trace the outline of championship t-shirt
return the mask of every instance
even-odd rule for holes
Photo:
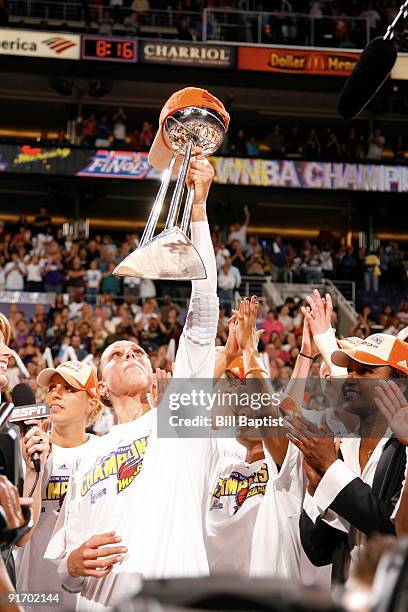
[[[81,455],[89,451],[97,436],[90,435],[88,441],[82,445],[70,448],[65,448],[56,444],[52,444],[52,452],[47,460],[42,483],[42,498],[41,513],[38,522],[31,539],[22,547],[16,549],[17,591],[44,592],[61,592],[61,581],[57,573],[57,568],[53,562],[43,558],[46,549],[54,528],[67,491],[72,465]],[[74,608],[77,596],[64,593],[64,609]]]
[[[154,408],[132,422],[115,425],[108,434],[100,438],[91,453],[81,458],[75,466],[64,506],[46,553],[47,558],[60,560],[59,569],[64,587],[80,593],[79,610],[102,610],[119,603],[121,599],[137,591],[141,578],[153,578],[207,575],[209,571],[203,531],[208,490],[219,473],[223,453],[221,445],[209,437],[192,439],[158,437],[157,418],[158,409]],[[193,222],[192,227],[192,240],[203,260],[207,273],[207,280],[194,281],[190,306],[177,354],[171,386],[177,378],[181,385],[185,379],[212,379],[214,372],[214,341],[218,318],[218,300],[216,296],[216,271],[210,233],[207,222]],[[67,571],[67,559],[71,551],[79,546],[91,536],[114,530],[128,548],[127,557],[119,564],[114,565],[111,573],[102,579],[71,577]]]
[[[210,492],[206,515],[206,545],[210,570],[212,574],[233,574],[298,578],[300,569],[300,543],[298,523],[302,507],[304,486],[300,452],[290,443],[283,465],[279,471],[269,452],[265,448],[265,458],[249,464],[230,453],[223,458],[224,462],[214,489]]]
[[[115,565],[112,573],[103,579],[87,578],[81,584],[81,610],[97,610],[117,604],[123,596],[128,595],[136,590],[141,578],[153,578],[208,575],[209,571],[203,533],[207,493],[214,485],[224,459],[224,446],[214,439],[170,439],[158,438],[156,432],[157,409],[152,409],[131,423],[115,425],[109,433],[98,440],[90,453],[82,456],[75,466],[65,506],[64,516],[60,516],[46,555],[51,558],[62,558],[93,535],[114,531],[122,538],[122,544],[128,546],[128,553],[120,565]],[[63,583],[70,589],[69,581]]]

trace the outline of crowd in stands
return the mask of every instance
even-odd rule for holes
[[[23,221],[15,229],[0,222],[0,290],[19,291],[43,291],[56,293],[55,304],[50,308],[38,303],[33,315],[29,318],[19,304],[10,304],[6,313],[14,328],[14,349],[26,368],[33,386],[37,372],[44,366],[44,352],[48,347],[54,361],[64,360],[67,350],[74,351],[77,359],[84,359],[90,352],[99,356],[105,345],[119,338],[134,338],[148,351],[154,365],[169,370],[185,318],[187,302],[179,283],[160,283],[128,277],[120,278],[112,275],[113,268],[138,244],[137,234],[127,234],[115,242],[108,234],[98,234],[87,240],[83,236],[75,240],[52,227],[50,215],[42,208],[31,226]],[[406,286],[407,264],[405,253],[394,240],[373,252],[346,245],[336,238],[327,223],[314,242],[306,241],[298,249],[278,235],[269,241],[259,240],[257,235],[248,235],[250,212],[246,208],[244,223],[234,223],[227,230],[213,225],[212,234],[218,270],[220,313],[217,344],[224,344],[228,333],[227,321],[233,304],[243,292],[242,276],[261,278],[268,274],[275,281],[320,283],[324,277],[360,281],[374,296],[379,287],[379,280]],[[263,302],[259,316],[259,327],[265,329],[262,340],[272,376],[288,380],[300,345],[302,328],[301,299],[291,299],[278,309],[269,312]],[[385,304],[381,312],[374,315],[369,307],[362,309],[357,326],[350,331],[350,335],[367,336],[373,329],[396,334],[408,321],[408,302],[404,302],[397,308]],[[9,363],[11,388],[18,382],[22,375],[17,363]]]
[[[222,25],[226,18],[218,13],[211,13],[207,26],[208,39],[281,44],[327,44],[340,47],[361,48],[367,43],[367,33],[371,39],[384,30],[396,15],[398,8],[397,0],[381,0],[377,2],[354,0],[306,0],[267,2],[260,0],[240,0],[234,3],[228,0],[180,0],[171,3],[167,0],[83,0],[83,2],[72,2],[71,16],[58,27],[63,30],[73,29],[73,22],[83,21],[83,29],[93,30],[96,23],[98,33],[105,35],[122,34],[133,36],[143,33],[143,25],[161,24],[152,14],[156,11],[163,11],[163,24],[175,26],[169,31],[162,30],[159,36],[187,40],[201,40],[203,29],[202,12],[204,8],[223,9],[227,14],[229,9],[241,9],[244,13],[227,16],[229,28],[224,29]],[[40,5],[27,14],[23,3],[11,3],[10,9],[6,0],[0,0],[0,19],[3,25],[7,25],[11,8],[16,16],[26,17],[38,15],[45,18],[35,26],[51,30],[55,25],[48,24],[47,17],[59,17],[58,7],[42,13]],[[263,11],[262,26],[260,31],[257,15],[251,15],[250,11]],[[311,39],[310,18],[314,18],[313,34]],[[23,27],[31,26],[22,19],[19,25]],[[164,19],[167,12],[171,17]]]
[[[408,151],[406,139],[401,135],[397,136],[394,140],[386,138],[381,127],[376,127],[368,136],[360,129],[354,126],[347,132],[326,128],[319,129],[315,127],[305,129],[295,124],[288,130],[284,130],[279,123],[275,123],[272,129],[267,135],[265,141],[260,141],[254,136],[246,135],[243,129],[237,131],[226,144],[224,150],[234,153],[240,156],[261,157],[269,156],[278,157],[302,158],[308,160],[339,161],[380,160],[384,157],[392,158],[396,161],[401,161],[405,159]]]
[[[239,289],[241,276],[270,276],[272,280],[277,282],[319,284],[324,279],[354,281],[368,292],[377,293],[381,284],[396,284],[402,287],[407,286],[408,261],[404,252],[396,241],[390,241],[388,245],[380,245],[377,250],[369,250],[365,247],[357,247],[335,237],[327,221],[315,241],[305,240],[299,248],[285,241],[278,235],[269,241],[259,239],[257,235],[247,236],[247,229],[249,222],[249,210],[245,209],[246,218],[244,224],[235,223],[230,228],[230,232],[222,232],[217,226],[213,232],[213,239],[219,273],[219,289],[221,301],[225,300],[226,305],[234,298],[234,291]]]
[[[395,137],[389,136],[383,128],[375,127],[371,133],[367,133],[361,125],[340,129],[309,127],[299,124],[283,126],[276,121],[264,136],[248,134],[242,129],[233,130],[227,134],[218,154],[241,157],[298,158],[309,160],[336,161],[349,161],[393,159],[397,162],[402,162],[407,159],[408,153],[407,139],[401,133]],[[72,138],[76,143],[86,147],[122,148],[138,151],[149,151],[155,136],[155,126],[148,121],[143,121],[139,129],[128,128],[129,122],[126,112],[123,108],[119,108],[110,115],[107,111],[105,114],[91,113],[84,119],[79,119],[76,123],[76,135]],[[44,131],[40,140],[56,146],[71,145],[64,130],[60,130],[56,138],[52,138]]]
[[[375,2],[356,0],[301,0],[300,2],[284,3],[292,8],[286,8],[287,16],[279,16],[276,8],[264,22],[261,42],[268,44],[305,44],[320,45],[344,48],[364,48],[368,41],[382,33],[393,20],[398,11],[399,3],[394,0],[384,0]],[[300,15],[306,15],[313,18],[313,33],[311,33],[309,20]]]
[[[154,139],[155,131],[153,125],[147,121],[143,122],[140,130],[133,130],[128,135],[127,128],[127,117],[123,108],[119,108],[111,118],[106,114],[98,117],[94,114],[89,115],[82,124],[81,144],[92,147],[125,147],[137,151],[149,151]]]
[[[324,278],[353,281],[370,292],[378,292],[380,284],[389,283],[404,286],[407,276],[408,263],[405,251],[393,240],[375,250],[355,246],[344,238],[336,237],[327,221],[315,241],[306,240],[301,244],[285,241],[279,235],[265,241],[256,235],[247,235],[251,214],[246,206],[244,223],[235,222],[228,229],[213,225],[212,236],[219,275],[219,288],[221,301],[227,305],[234,301],[234,292],[239,290],[243,277],[269,277],[276,282],[303,282],[311,284],[320,284]],[[39,291],[87,295],[88,302],[95,303],[99,294],[117,296],[129,294],[136,298],[153,298],[160,295],[160,288],[151,281],[113,276],[112,269],[138,246],[139,238],[137,234],[126,234],[115,240],[108,234],[96,234],[86,239],[85,235],[74,241],[71,236],[64,236],[62,229],[54,230],[47,210],[42,207],[31,226],[23,219],[12,231],[0,220],[0,290],[21,291]]]

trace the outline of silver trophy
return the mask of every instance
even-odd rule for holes
[[[129,276],[148,279],[185,280],[197,280],[206,278],[206,270],[199,254],[188,236],[191,224],[191,216],[194,198],[194,187],[188,187],[183,211],[181,212],[185,189],[185,182],[194,146],[201,147],[205,156],[213,154],[220,147],[226,132],[225,124],[220,114],[212,109],[197,107],[189,107],[176,111],[168,117],[163,126],[173,151],[170,163],[162,176],[161,184],[138,248],[125,258],[115,269],[113,273],[122,276]],[[175,185],[164,230],[155,236],[155,232],[177,160],[179,155],[184,156]]]

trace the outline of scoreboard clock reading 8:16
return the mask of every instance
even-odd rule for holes
[[[84,35],[82,38],[82,59],[91,60],[122,62],[131,63],[137,61],[137,44],[135,39],[114,37],[101,37]]]

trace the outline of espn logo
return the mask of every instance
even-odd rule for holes
[[[68,39],[61,36],[54,36],[42,42],[58,54],[60,54],[69,49],[76,46],[76,43]]]
[[[28,419],[37,418],[44,418],[50,415],[49,408],[48,404],[41,404],[37,405],[31,405],[19,407],[14,408],[9,418],[9,422],[16,422],[23,421]]]

